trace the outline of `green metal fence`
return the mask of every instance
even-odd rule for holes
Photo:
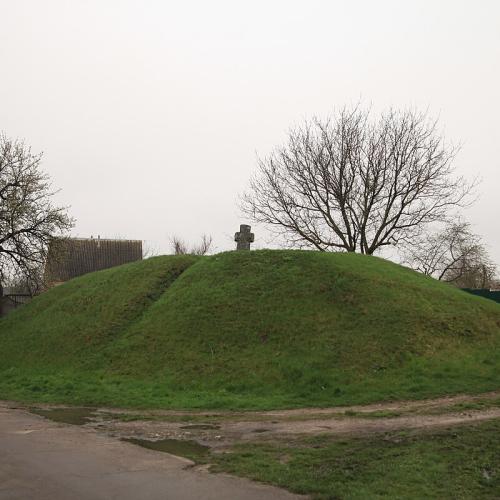
[[[500,303],[500,291],[492,291],[488,289],[474,289],[464,288],[463,290],[469,293],[483,297],[497,302]]]

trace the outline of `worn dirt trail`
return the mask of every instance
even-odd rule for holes
[[[163,410],[145,411],[103,408],[94,409],[85,427],[94,429],[113,437],[143,439],[156,441],[162,439],[193,440],[217,450],[225,448],[239,441],[254,441],[280,439],[287,439],[293,436],[325,434],[336,435],[361,435],[371,433],[396,431],[405,429],[424,430],[500,418],[500,391],[473,395],[461,395],[416,401],[404,401],[330,408],[315,408],[271,411],[226,412],[220,411],[167,411]],[[64,410],[61,406],[38,405],[39,408]],[[3,402],[0,407],[12,407],[13,403]]]
[[[244,417],[250,419],[259,419],[263,417],[275,417],[279,418],[315,416],[320,415],[332,415],[343,414],[347,412],[360,412],[367,413],[379,411],[407,411],[411,410],[448,408],[453,405],[461,403],[470,403],[500,399],[500,390],[473,395],[462,394],[437,398],[418,400],[394,401],[362,405],[340,406],[325,408],[303,408],[283,410],[255,411],[246,411],[242,412],[209,410],[201,411],[188,410],[184,411],[168,410],[126,410],[118,408],[105,408],[106,412],[119,414],[156,416],[173,417],[187,417],[195,415],[207,415],[211,417],[222,417],[235,418]]]
[[[184,440],[192,439],[217,449],[226,447],[237,441],[278,439],[305,434],[355,435],[411,429],[427,429],[457,425],[492,419],[500,418],[500,391],[474,396],[463,395],[430,400],[394,402],[369,405],[318,409],[320,408],[256,412],[166,412],[158,411],[134,416],[140,420],[132,421],[121,421],[113,417],[124,416],[114,409],[94,425],[114,435],[154,440],[167,438]],[[480,409],[467,409],[468,405]]]

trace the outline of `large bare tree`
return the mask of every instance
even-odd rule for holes
[[[495,282],[496,267],[489,256],[484,244],[479,236],[473,232],[469,223],[462,221],[457,221],[449,224],[440,231],[426,235],[413,242],[404,251],[406,264],[422,273],[453,284],[459,287],[474,288],[490,288]]]
[[[251,181],[250,188],[242,197],[242,211],[257,222],[269,224],[293,246],[311,247],[322,251],[341,250],[371,254],[382,247],[410,240],[418,236],[427,224],[446,219],[451,210],[464,204],[473,185],[454,175],[453,160],[456,150],[447,146],[443,138],[438,132],[436,122],[429,119],[426,114],[410,110],[402,111],[390,110],[374,120],[369,111],[357,108],[351,109],[344,108],[325,121],[317,118],[289,132],[287,144],[278,148],[269,156],[259,160],[258,171]]]
[[[73,221],[67,214],[67,209],[53,204],[52,200],[55,193],[50,184],[48,175],[41,170],[41,154],[36,155],[22,142],[11,140],[0,134],[0,282],[20,282],[25,279],[33,291],[40,283],[49,243],[53,238],[61,236],[72,227]]]

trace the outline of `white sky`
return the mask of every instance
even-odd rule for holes
[[[379,110],[390,106],[428,108],[439,119],[448,139],[464,145],[455,163],[461,174],[481,177],[480,200],[465,214],[485,240],[495,261],[500,265],[500,67],[500,0],[339,1],[333,0],[202,1],[106,0],[0,0],[0,128],[8,137],[24,139],[36,151],[45,151],[43,166],[59,189],[58,202],[71,205],[71,213],[77,220],[74,235],[143,239],[158,251],[169,250],[169,236],[176,234],[194,243],[202,233],[212,233],[219,251],[233,248],[232,237],[242,220],[237,207],[237,194],[244,190],[256,164],[256,153],[264,155],[283,141],[288,127],[314,114],[324,115],[342,105],[361,101]],[[263,228],[256,228],[256,246],[271,246]]]

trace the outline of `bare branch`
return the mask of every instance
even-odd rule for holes
[[[193,255],[205,255],[209,253],[212,247],[213,240],[212,236],[204,234],[201,238],[201,240],[199,244],[190,248],[182,239],[174,235],[171,239],[171,245],[174,255],[184,255],[188,254]]]

